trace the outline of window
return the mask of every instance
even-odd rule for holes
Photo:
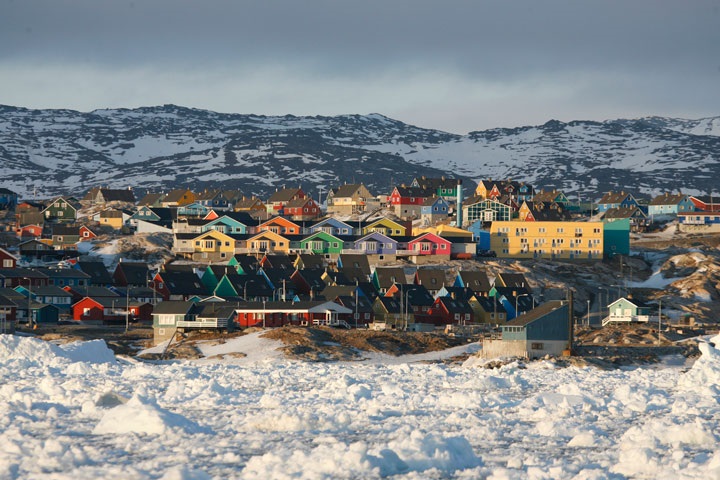
[[[534,350],[543,350],[544,348],[544,344],[539,342],[533,342],[535,343],[531,343],[531,349]]]
[[[3,262],[3,268],[12,268],[13,266],[13,261],[10,259],[4,259]]]

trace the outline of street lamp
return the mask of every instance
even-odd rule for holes
[[[589,327],[590,323],[590,303],[591,303],[589,299],[587,301],[587,324]]]
[[[516,318],[519,316],[518,307],[518,301],[520,297],[529,296],[530,296],[529,294],[525,293],[526,294],[521,294],[516,296],[515,301],[515,316]]]

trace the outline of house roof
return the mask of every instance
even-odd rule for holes
[[[166,194],[162,199],[162,203],[176,203],[182,200],[183,196],[187,194],[189,190],[187,189],[175,189]]]
[[[618,192],[608,191],[610,192],[605,193],[598,203],[599,204],[618,204],[624,201],[630,194],[624,191]]]
[[[688,195],[680,193],[676,194],[665,193],[656,197],[651,200],[649,204],[650,206],[669,205],[676,205],[683,201]]]
[[[149,277],[149,269],[147,264],[142,262],[119,262],[116,268],[116,271],[120,270],[123,274],[127,283],[133,285],[146,285]]]
[[[52,235],[55,236],[61,235],[64,236],[80,236],[80,226],[74,225],[67,226],[63,225],[53,225],[52,230]]]
[[[536,307],[535,309],[529,310],[503,325],[504,326],[525,326],[539,319],[560,308],[565,307],[567,308],[567,302],[562,300],[556,300],[552,301],[549,301]]]
[[[338,297],[343,296],[350,297],[354,297],[356,287],[353,283],[353,285],[338,285],[334,286],[330,285],[325,287],[319,294],[328,300],[333,300]]]
[[[326,287],[326,283],[322,278],[324,271],[315,269],[307,269],[305,270],[298,270],[294,273],[292,278],[295,279],[299,276],[310,286],[311,290],[318,292],[322,290]]]
[[[403,310],[400,303],[397,299],[393,297],[388,297],[380,296],[375,299],[375,302],[379,302],[384,308],[388,313],[398,313],[396,314],[402,313]]]
[[[529,285],[523,274],[515,273],[498,273],[497,277],[495,282],[496,286],[500,286],[520,288],[528,288]]]
[[[290,201],[294,196],[298,194],[303,193],[301,188],[284,188],[275,192],[269,197],[268,201],[269,203],[286,202]]]
[[[170,314],[175,315],[188,313],[193,307],[195,303],[188,301],[164,301],[158,303],[153,310],[153,315]]]
[[[354,295],[338,295],[334,300],[349,309],[355,311],[356,305],[356,300]],[[357,311],[360,313],[372,312],[372,302],[369,298],[362,296],[357,296]]]
[[[353,197],[360,192],[358,191],[363,187],[367,188],[362,184],[345,184],[333,189],[333,198],[344,197]]]
[[[113,209],[108,209],[101,212],[100,213],[100,218],[122,218],[123,216],[123,212],[119,210]]]
[[[602,218],[607,219],[623,219],[630,218],[636,215],[645,218],[648,216],[638,207],[615,207],[607,210],[603,214]]]
[[[472,309],[468,303],[463,299],[455,298],[448,296],[443,297],[438,297],[435,301],[443,304],[448,312],[452,314],[459,313],[472,313]]]
[[[161,272],[159,274],[164,283],[165,287],[171,294],[178,295],[204,295],[208,293],[197,275],[191,271],[173,270]]]
[[[476,296],[475,299],[483,310],[488,313],[493,312],[503,313],[507,314],[507,312],[502,302],[501,302],[495,297],[488,297]]]
[[[299,255],[299,258],[302,264],[305,269],[323,269],[325,265],[324,264],[324,256],[320,255],[310,254],[303,254],[305,253]]]
[[[135,197],[134,193],[132,189],[114,189],[100,188],[99,191],[102,195],[104,200],[107,202],[118,201],[120,202],[135,203]]]
[[[112,277],[102,261],[93,261],[81,260],[76,264],[81,270],[90,276],[91,283],[104,285],[113,283]]]
[[[397,186],[395,188],[400,196],[404,198],[409,197],[414,197],[418,198],[431,197],[434,192],[420,187],[415,187]]]
[[[164,195],[161,193],[148,193],[138,202],[138,206],[151,206],[157,204]]]
[[[313,199],[309,197],[303,197],[305,198],[300,198],[288,201],[285,205],[285,208],[301,208],[305,206],[306,204],[310,203],[314,203]]]
[[[295,270],[293,263],[289,256],[284,254],[265,254],[261,262],[261,264],[264,266],[269,264],[269,267],[274,268],[281,268],[288,269],[292,271]]]
[[[371,274],[371,270],[367,256],[362,254],[339,254],[339,262],[342,266],[343,270],[347,268],[354,268],[359,269],[367,276]]]
[[[81,270],[73,268],[38,268],[39,271],[46,275],[50,278],[64,278],[89,279],[92,277]]]
[[[5,296],[0,294],[0,306],[7,307],[17,307],[17,304],[13,301]]]
[[[402,267],[379,267],[375,269],[375,276],[377,277],[378,285],[382,288],[389,288],[396,283],[406,284],[406,276]]]
[[[486,272],[478,270],[476,271],[460,271],[459,274],[465,286],[471,289],[475,292],[489,292],[492,287]]]
[[[434,303],[434,299],[425,286],[412,284],[396,284],[398,289],[393,296],[399,299],[401,294],[404,302],[406,297],[408,305],[417,306],[430,306]]]
[[[450,178],[441,177],[439,178],[430,178],[423,176],[414,178],[413,183],[417,183],[420,188],[436,190],[439,188],[452,189],[456,187],[461,180]]]
[[[446,278],[444,270],[432,268],[421,268],[416,271],[416,277],[419,284],[436,291],[446,284]]]

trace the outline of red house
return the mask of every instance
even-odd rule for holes
[[[450,256],[452,243],[448,240],[428,232],[417,237],[408,242],[408,249],[412,251],[414,255],[445,255]]]
[[[97,234],[90,228],[86,225],[82,225],[79,229],[79,233],[80,241],[88,241],[92,239],[97,237]]]
[[[250,302],[239,304],[236,309],[238,315],[236,321],[241,328],[256,327],[277,327],[288,325],[309,326],[318,325],[338,326],[344,324],[350,326],[339,316],[351,314],[352,310],[334,302],[322,301],[276,302]]]
[[[269,197],[267,204],[269,211],[277,212],[283,208],[289,202],[307,197],[307,194],[300,188],[284,188],[281,190],[277,191]]]
[[[127,304],[125,299],[121,298],[102,297],[94,298],[86,297],[72,305],[72,316],[73,320],[85,322],[121,322],[125,320],[126,316],[125,310],[127,306],[129,319],[132,321],[137,320],[151,320],[153,307],[151,304],[142,302],[132,301]]]
[[[439,325],[465,325],[473,323],[474,319],[473,315],[473,311],[469,304],[465,301],[448,296],[438,297],[428,312],[434,324]]]
[[[420,217],[423,205],[426,199],[432,196],[432,192],[418,187],[410,187],[400,186],[394,188],[391,194],[388,198],[388,203],[396,215],[404,219],[415,217],[416,218]]]
[[[319,217],[321,214],[321,210],[317,203],[311,197],[306,197],[290,201],[283,206],[282,210],[282,214],[295,220],[310,220]]]
[[[7,251],[1,248],[0,249],[0,266],[5,269],[8,268],[16,268],[18,258]]]
[[[39,225],[25,225],[17,228],[16,232],[18,238],[40,238],[43,231],[43,227]]]

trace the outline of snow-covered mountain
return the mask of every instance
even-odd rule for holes
[[[596,198],[609,189],[626,190],[645,195],[674,189],[696,194],[713,193],[720,175],[720,117],[694,120],[653,117],[635,120],[548,122],[544,125],[473,132],[465,136],[416,127],[376,114],[327,117],[266,116],[222,113],[168,105],[133,109],[98,110],[87,113],[68,110],[33,110],[0,105],[0,185],[24,195],[47,197],[62,193],[82,194],[93,186],[105,185],[114,188],[133,187],[140,190],[167,190],[178,186],[238,189],[247,194],[265,195],[283,185],[299,185],[312,192],[345,182],[364,182],[376,193],[389,193],[392,184],[409,183],[417,175],[458,177],[475,181],[486,178],[509,178],[530,182],[539,188],[558,188],[585,198]]]

